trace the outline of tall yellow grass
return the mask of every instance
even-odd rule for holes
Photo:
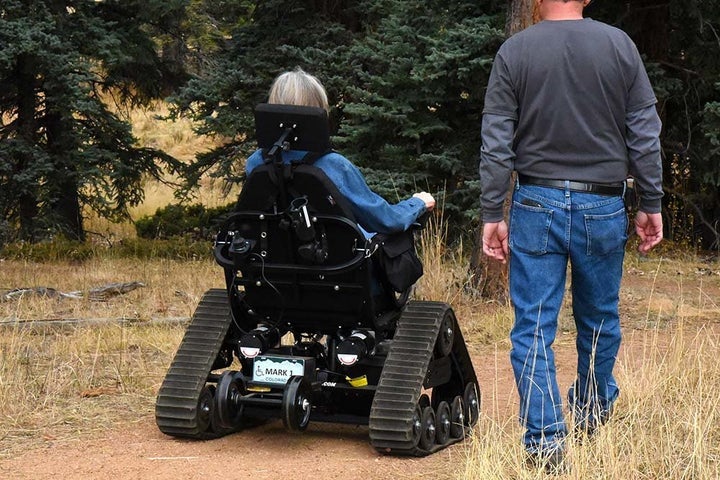
[[[8,455],[48,438],[73,438],[91,431],[147,418],[153,408],[154,398],[184,332],[183,323],[153,323],[158,319],[186,319],[191,316],[201,296],[207,289],[225,285],[220,268],[212,260],[198,261],[149,260],[96,258],[79,264],[63,263],[42,264],[14,261],[2,261],[3,280],[0,290],[15,287],[51,287],[63,292],[84,291],[113,282],[141,281],[146,286],[104,302],[31,296],[0,302],[0,451],[0,455]],[[94,320],[87,324],[47,327],[45,321],[60,319]]]
[[[190,162],[196,155],[210,150],[218,145],[224,139],[198,135],[194,133],[194,126],[191,120],[185,118],[169,119],[169,108],[163,103],[159,103],[147,110],[135,110],[130,113],[129,121],[133,126],[133,132],[141,145],[159,149],[184,162]],[[200,187],[194,192],[195,196],[194,201],[208,207],[212,207],[225,205],[237,197],[239,190],[237,186],[228,192],[226,186],[222,181],[206,177],[200,180]],[[175,202],[175,189],[171,186],[155,181],[148,181],[146,188],[146,201],[131,211],[133,218],[154,213],[157,208]],[[172,177],[168,180],[177,180]]]
[[[423,265],[424,274],[418,283],[415,293],[415,297],[426,300],[443,301],[452,305],[457,317],[463,321],[463,331],[466,335],[484,343],[499,341],[506,337],[512,320],[509,305],[500,305],[496,302],[477,297],[468,267],[468,255],[462,242],[453,248],[448,248],[447,238],[448,232],[447,223],[441,210],[430,218],[425,229],[421,230],[418,249]]]
[[[105,429],[120,422],[131,423],[147,416],[151,410],[155,393],[182,335],[182,328],[152,325],[125,325],[119,324],[59,331],[2,328],[0,339],[0,451],[6,456],[48,439],[74,438],[92,431]]]
[[[46,320],[91,318],[96,319],[130,319],[140,321],[169,317],[190,317],[203,292],[212,287],[223,287],[224,283],[220,269],[212,260],[186,261],[181,262],[167,259],[144,260],[132,259],[95,258],[81,263],[58,262],[51,264],[4,260],[0,265],[3,274],[0,286],[0,291],[18,288],[50,287],[62,292],[78,291],[83,292],[112,283],[139,281],[145,286],[121,296],[117,296],[105,302],[91,301],[86,299],[50,298],[28,295],[16,300],[0,302],[0,320]]]
[[[717,393],[720,386],[720,364],[716,361],[720,340],[720,331],[717,327],[697,329],[680,323],[665,331],[652,330],[635,332],[630,342],[643,346],[627,351],[615,370],[622,392],[613,417],[592,439],[581,442],[571,436],[568,447],[571,470],[564,478],[592,479],[720,479],[720,398]],[[515,418],[495,419],[484,414],[466,451],[465,463],[458,477],[465,479],[522,479],[543,478],[542,472],[529,470],[524,465],[524,452],[520,444],[521,431]],[[494,399],[485,399],[486,404]]]

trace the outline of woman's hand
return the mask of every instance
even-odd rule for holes
[[[433,196],[429,193],[423,191],[423,192],[416,193],[412,196],[420,199],[424,201],[427,211],[431,211],[434,209],[436,202]]]

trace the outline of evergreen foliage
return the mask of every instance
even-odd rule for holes
[[[216,45],[212,69],[202,72],[175,98],[178,113],[188,113],[201,123],[200,132],[232,139],[214,151],[199,157],[188,173],[189,186],[207,171],[234,181],[242,180],[243,159],[254,149],[252,107],[265,99],[270,82],[279,72],[299,66],[320,77],[331,97],[335,147],[361,168],[372,188],[393,202],[418,189],[447,192],[443,207],[452,218],[449,223],[470,230],[478,216],[477,154],[480,142],[480,114],[488,72],[504,26],[505,2],[424,2],[411,0],[235,2],[246,7],[247,19],[226,30],[231,36]],[[660,4],[651,0],[631,0],[627,2],[594,2],[585,13],[629,32],[644,56],[659,100],[660,110],[665,127],[662,138],[665,156],[666,211],[669,237],[694,236],[707,248],[715,244],[720,212],[718,141],[718,51],[720,47],[720,7],[717,0],[672,1]]]
[[[158,177],[164,167],[177,168],[175,160],[157,150],[136,147],[130,124],[108,108],[108,100],[120,106],[137,106],[159,97],[184,80],[182,70],[158,57],[154,36],[176,24],[184,9],[184,0],[127,1],[57,0],[4,0],[0,9],[0,179],[0,215],[22,239],[36,240],[45,235],[59,232],[71,239],[84,239],[83,208],[88,207],[105,217],[113,219],[126,217],[128,206],[137,205],[143,199],[143,178],[147,175]]]
[[[477,9],[466,16],[457,15],[464,5],[446,5],[439,7],[427,2],[405,2],[405,6],[382,17],[375,28],[350,48],[349,54],[356,68],[344,89],[342,110],[345,119],[336,142],[352,161],[361,167],[373,188],[394,202],[418,189],[447,193],[444,203],[445,212],[457,224],[466,224],[478,218],[478,198],[477,165],[480,142],[479,131],[483,96],[494,53],[502,38],[501,31],[491,18]]]

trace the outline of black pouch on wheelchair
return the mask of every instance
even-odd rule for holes
[[[378,245],[379,251],[376,257],[376,263],[380,270],[379,275],[385,284],[397,292],[403,292],[412,286],[423,274],[423,266],[416,253],[414,241],[413,232],[409,230],[389,235],[378,234],[373,237],[373,242]]]

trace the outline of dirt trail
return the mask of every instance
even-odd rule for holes
[[[263,480],[280,479],[285,476],[295,479],[321,479],[331,477],[349,479],[418,478],[447,478],[447,474],[436,470],[452,463],[452,458],[462,454],[461,449],[425,459],[399,459],[377,455],[367,442],[367,429],[347,426],[311,425],[304,435],[288,435],[279,422],[212,441],[183,441],[164,436],[155,427],[152,417],[148,417],[134,427],[124,426],[93,438],[49,444],[43,448],[28,452],[14,459],[0,462],[0,477],[7,479],[153,479],[181,480],[222,478]]]
[[[285,431],[281,422],[277,421],[213,441],[183,441],[163,435],[155,425],[152,411],[147,411],[136,423],[119,425],[102,432],[67,440],[47,440],[41,447],[33,447],[12,458],[0,458],[0,479],[110,479],[117,480],[154,479],[163,480],[228,479],[276,480],[285,477],[294,480],[337,478],[344,480],[424,479],[441,480],[457,478],[457,472],[464,466],[468,450],[463,442],[426,458],[399,458],[380,455],[369,444],[368,427],[312,423],[303,434],[291,434]],[[518,402],[508,355],[508,346],[503,342],[497,346],[484,346],[472,349],[472,358],[482,390],[482,415],[501,424],[514,423]],[[575,362],[574,333],[564,332],[559,334],[555,346],[558,380],[562,390],[567,389],[574,376]],[[619,361],[627,364],[637,362],[647,338],[641,330],[629,330],[625,335]],[[662,346],[668,338],[662,334],[653,340]]]
[[[111,478],[115,480],[145,479],[172,480],[225,478],[233,479],[274,480],[286,477],[296,480],[335,478],[346,480],[415,479],[449,480],[465,462],[468,449],[461,443],[426,458],[399,458],[380,455],[369,444],[367,427],[314,423],[303,434],[291,434],[285,431],[281,422],[277,421],[213,441],[184,441],[163,435],[155,425],[151,411],[135,424],[119,426],[100,433],[71,440],[49,440],[41,447],[29,450],[13,458],[0,460],[0,479],[90,479]],[[474,351],[473,359],[483,391],[483,414],[505,422],[517,409],[517,399],[506,349],[484,347],[484,351]],[[572,342],[559,338],[557,353],[562,366],[559,372],[561,384],[566,385],[572,376]]]

